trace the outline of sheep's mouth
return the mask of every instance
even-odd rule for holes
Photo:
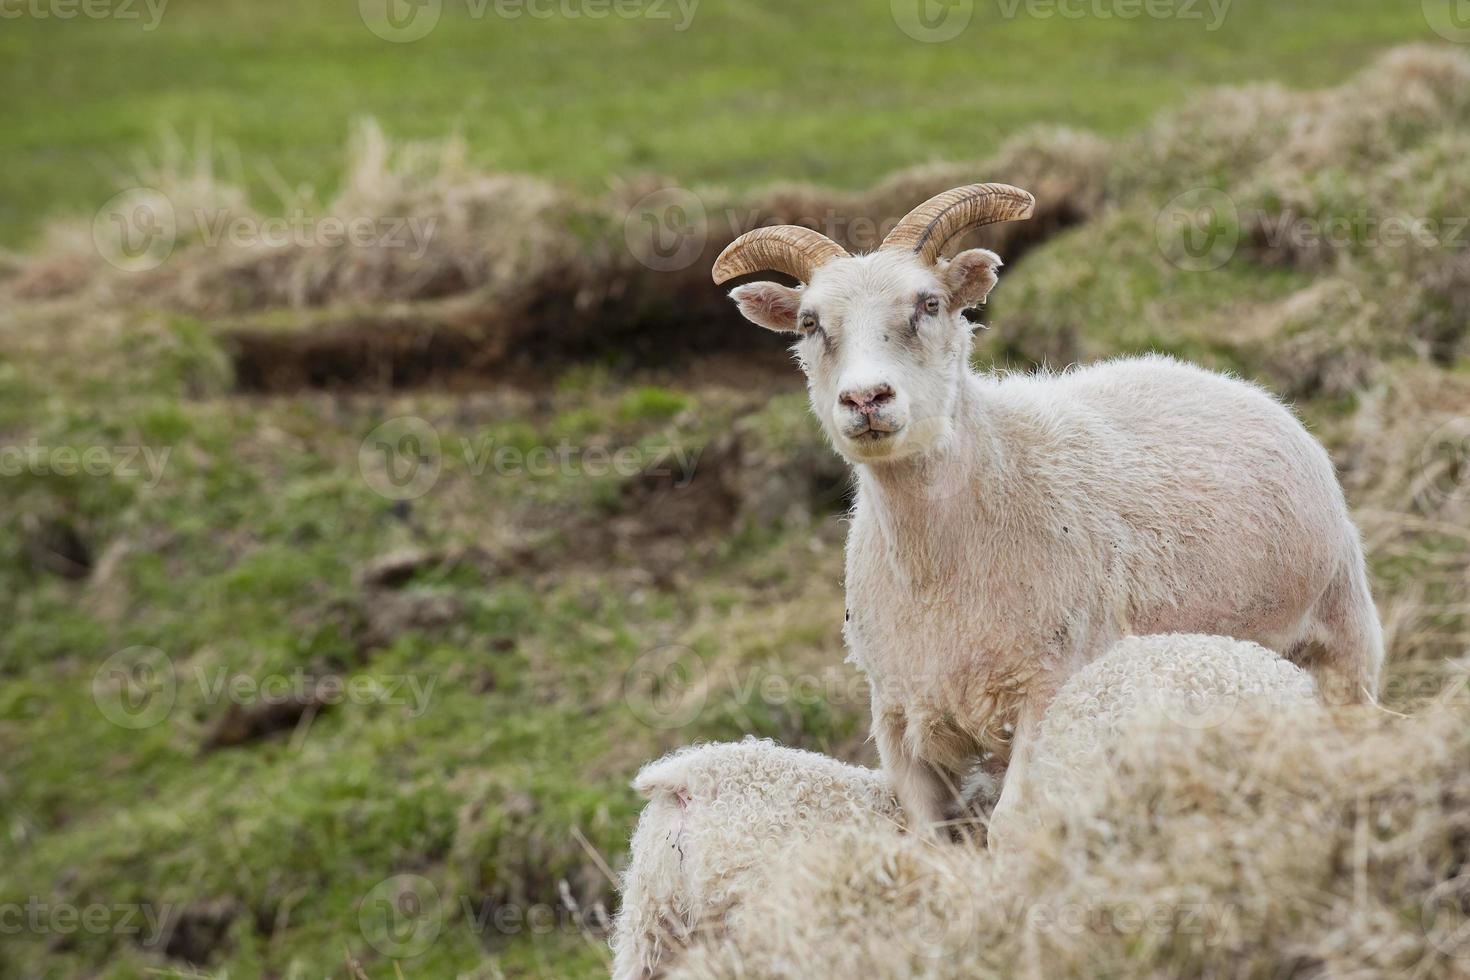
[[[869,461],[894,457],[905,442],[906,430],[902,427],[892,429],[881,429],[869,428],[847,436],[846,443],[849,452],[854,460]]]
[[[904,429],[904,425],[885,418],[866,417],[851,424],[844,429],[843,434],[846,438],[856,443],[877,443],[891,438],[897,435]]]

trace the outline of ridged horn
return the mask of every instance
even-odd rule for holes
[[[1031,217],[1036,200],[1029,192],[1007,184],[983,183],[956,188],[938,195],[916,208],[897,225],[884,241],[881,249],[900,249],[914,252],[929,264],[935,263],[950,240],[960,234],[988,224]]]
[[[814,270],[834,259],[850,256],[845,249],[821,233],[799,226],[786,225],[756,229],[739,237],[723,251],[714,264],[712,273],[715,284],[722,284],[734,278],[761,271],[775,271],[787,274],[805,283]]]

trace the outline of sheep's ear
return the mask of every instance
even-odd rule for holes
[[[685,752],[677,752],[648,764],[637,774],[631,786],[645,799],[653,799],[656,794],[662,792],[674,795],[687,794],[688,774],[688,764]]]
[[[769,330],[782,333],[798,333],[797,321],[802,291],[773,282],[755,282],[737,287],[729,295],[736,302],[743,316],[752,322]]]
[[[994,252],[984,249],[971,249],[952,258],[940,274],[948,287],[953,305],[958,309],[969,309],[983,304],[998,280],[997,271],[1002,264],[1000,257]]]

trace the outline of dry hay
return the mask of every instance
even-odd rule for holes
[[[793,223],[818,228],[856,249],[865,248],[927,197],[981,174],[1042,188],[1042,204],[1034,221],[988,229],[954,245],[985,244],[1011,258],[1089,215],[1103,199],[1105,162],[1101,142],[1069,132],[1045,132],[1016,141],[989,164],[930,166],[899,174],[866,195],[790,186],[747,197],[717,190],[695,195],[660,180],[624,182],[600,202],[583,202],[538,188],[530,195],[509,178],[498,179],[508,201],[541,200],[536,215],[480,210],[490,224],[462,238],[480,243],[474,262],[455,261],[458,237],[433,244],[461,277],[461,295],[440,305],[417,305],[395,323],[413,328],[379,345],[380,329],[358,317],[329,327],[324,338],[295,331],[238,330],[232,333],[244,386],[272,390],[356,379],[370,383],[407,384],[442,373],[442,364],[415,362],[405,347],[448,352],[466,374],[504,376],[610,352],[638,366],[676,363],[710,350],[773,355],[782,341],[746,325],[707,273],[717,255],[737,235],[762,224]],[[409,283],[412,277],[383,269],[371,277],[314,276],[313,281],[342,287],[307,294],[311,303],[357,303],[373,298],[366,284]],[[653,238],[642,234],[643,221],[669,221],[671,214],[690,219],[688,248],[671,259],[651,251]],[[337,267],[326,257],[300,253],[273,278],[297,280],[303,267]],[[407,289],[378,298],[424,300],[433,296]],[[515,259],[490,259],[486,241],[495,241]],[[401,255],[379,255],[381,264],[404,260]],[[196,291],[211,295],[233,295],[227,288]],[[361,366],[344,372],[343,361]],[[482,273],[466,279],[466,267]]]
[[[732,932],[706,937],[668,973],[679,978],[857,976],[881,978],[1254,976],[1291,977],[1463,976],[1470,965],[1470,875],[1470,728],[1462,676],[1456,696],[1412,719],[1362,711],[1285,728],[1242,716],[1216,729],[1177,728],[1125,745],[1106,777],[1105,818],[1071,819],[1034,835],[1000,858],[968,846],[940,847],[892,834],[844,834],[804,847]]]
[[[1108,145],[1092,136],[1045,128],[1012,140],[987,162],[922,166],[895,175],[866,194],[792,185],[746,194],[716,188],[691,191],[654,177],[624,181],[595,198],[527,176],[483,173],[469,165],[462,141],[394,146],[371,121],[359,125],[351,138],[344,188],[334,199],[317,206],[309,194],[283,187],[278,195],[287,214],[304,214],[308,231],[363,221],[380,234],[370,243],[310,234],[305,241],[200,240],[199,228],[215,229],[234,219],[256,227],[270,219],[250,206],[227,156],[205,141],[189,149],[170,136],[158,161],[140,161],[121,184],[152,187],[168,199],[182,227],[174,253],[157,269],[128,275],[107,267],[81,222],[53,225],[47,249],[0,282],[16,298],[41,299],[90,289],[99,301],[153,304],[225,321],[241,389],[271,391],[340,386],[405,387],[457,373],[475,378],[524,376],[525,370],[611,354],[641,366],[675,363],[711,351],[773,354],[782,342],[745,324],[707,273],[717,254],[739,234],[764,224],[792,223],[815,227],[855,249],[871,249],[908,210],[945,188],[982,178],[1015,182],[1039,192],[1035,219],[986,229],[951,246],[986,245],[1011,260],[1065,228],[1083,221],[1101,205],[1106,187]],[[260,315],[271,309],[299,311],[290,318]],[[658,251],[662,243],[679,245],[671,255]]]
[[[1063,364],[1163,344],[1180,353],[1266,378],[1287,397],[1346,396],[1375,382],[1380,365],[1401,355],[1450,364],[1470,347],[1470,168],[1470,54],[1447,47],[1412,46],[1390,52],[1337,88],[1308,92],[1261,85],[1207,92],[1117,145],[1108,202],[1084,227],[1027,263],[999,294],[992,354],[1014,365]],[[1209,232],[1220,251],[1200,256],[1174,250],[1190,243],[1198,248]]]
[[[1470,491],[1470,378],[1415,364],[1393,372],[1360,396],[1360,408],[1331,435],[1343,462],[1342,477],[1377,574],[1376,591],[1383,614],[1390,663],[1384,699],[1393,706],[1409,706],[1438,689],[1437,670],[1448,661],[1470,666]]]

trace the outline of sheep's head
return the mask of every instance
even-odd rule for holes
[[[977,184],[948,191],[921,205],[896,226],[876,253],[854,256],[818,232],[795,226],[762,228],[739,237],[718,259],[713,270],[716,284],[759,271],[781,271],[804,284],[796,289],[773,282],[755,282],[736,288],[731,294],[745,317],[761,327],[797,336],[793,349],[807,377],[812,406],[838,450],[853,463],[880,463],[923,452],[947,432],[958,387],[968,367],[971,329],[962,312],[982,304],[996,282],[1000,258],[986,249],[972,249],[947,260],[940,255],[946,244],[964,232],[990,223],[1030,217],[1035,201],[1028,192],[1003,184]]]

